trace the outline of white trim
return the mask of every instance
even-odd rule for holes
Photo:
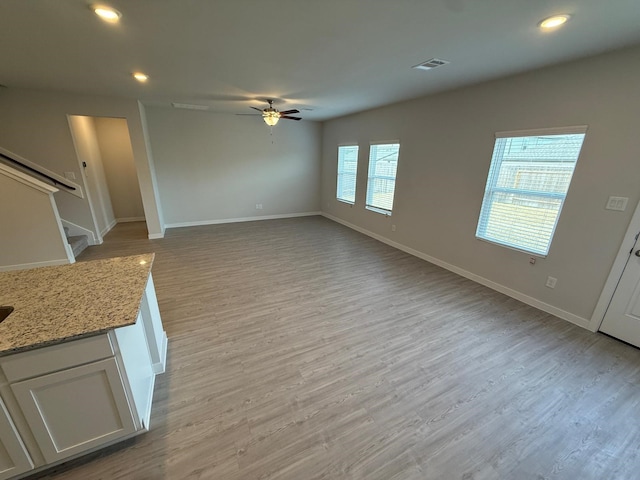
[[[396,145],[400,146],[400,142],[401,143],[399,139],[393,139],[395,140],[383,141],[371,141],[369,142],[369,146],[380,145]]]
[[[91,188],[85,170],[82,159],[79,152],[77,134],[71,117],[80,117],[81,115],[66,114],[67,121],[71,135],[82,181],[86,187],[86,198],[89,208],[94,229],[93,230],[95,237],[95,244],[99,245],[103,243],[103,239],[100,233],[100,228],[97,222],[96,212],[93,204]]]
[[[162,337],[162,343],[159,349],[160,357],[160,361],[152,365],[153,372],[157,375],[158,374],[165,373],[166,369],[166,362],[168,347],[168,338],[166,332],[163,332]]]
[[[48,196],[50,202],[51,210],[53,214],[59,234],[60,241],[61,241],[64,247],[65,253],[67,257],[68,263],[75,263],[76,259],[73,250],[66,237],[61,220],[54,195],[50,193]]]
[[[157,239],[163,239],[164,237],[164,233],[149,233],[148,235],[148,239],[152,240]]]
[[[118,223],[116,219],[115,218],[100,232],[100,236],[103,237]]]
[[[30,161],[14,153],[0,147],[0,153],[12,158],[43,174],[53,178],[60,182],[71,186],[75,188],[75,190],[62,189],[66,192],[80,198],[84,198],[82,188],[81,186],[56,173],[49,170],[36,163]],[[22,174],[29,178],[35,180],[44,185],[51,186],[36,179],[28,175]],[[54,190],[58,191],[59,189]]]
[[[119,223],[124,223],[133,222],[144,221],[147,219],[143,216],[138,216],[140,217],[132,217],[116,218],[116,222]]]
[[[53,260],[39,262],[20,264],[5,266],[0,266],[0,272],[29,269],[50,266],[69,265],[67,264],[75,263],[70,261],[66,257],[65,259]]]
[[[61,222],[63,226],[66,226],[69,230],[71,236],[78,235],[83,235],[87,236],[89,245],[98,245],[95,234],[94,232],[67,220],[61,218]]]
[[[0,173],[20,183],[46,194],[52,194],[58,192],[60,189],[47,184],[16,169],[7,165],[0,163]]]
[[[365,205],[365,209],[373,212],[379,214],[389,217],[392,215],[392,210],[389,210],[374,206],[370,205]]]
[[[587,125],[581,125],[577,126],[557,127],[532,129],[512,131],[496,132],[495,134],[495,138],[517,137],[524,137],[544,135],[581,134],[586,134],[588,127]]]
[[[175,228],[207,225],[246,222],[265,220],[281,219],[288,218],[322,215],[322,212],[308,212],[288,214],[270,215],[264,216],[235,218],[221,219],[174,223],[165,225],[166,228]]]
[[[635,210],[626,232],[624,236],[608,277],[606,281],[587,328],[593,332],[598,331],[604,318],[607,309],[611,301],[630,255],[630,249],[635,245],[635,236],[640,230],[640,201]]]
[[[492,281],[471,272],[428,255],[365,229],[323,212],[322,216],[334,221],[407,253],[446,269],[450,271],[515,299],[584,328],[588,328],[589,320],[558,308],[505,286]]]

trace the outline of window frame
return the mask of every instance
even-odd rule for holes
[[[398,172],[397,171],[398,165],[396,165],[396,170],[393,179],[394,194],[390,209],[386,209],[369,203],[369,194],[372,178],[382,178],[383,176],[371,176],[371,165],[372,167],[371,159],[372,147],[383,145],[385,146],[390,145],[397,145],[397,164],[399,164],[401,143],[399,140],[391,140],[389,141],[375,141],[369,143],[368,161],[367,170],[367,188],[365,198],[365,209],[377,213],[388,216],[392,215],[395,202],[395,188],[397,181]],[[390,177],[383,177],[388,181]]]
[[[502,247],[521,252],[541,258],[546,258],[549,253],[562,212],[579,159],[582,154],[588,126],[583,125],[579,126],[559,127],[512,131],[496,132],[494,136],[494,143],[492,149],[491,159],[484,190],[475,236],[478,240]],[[512,188],[496,187],[504,157],[501,155],[497,172],[495,172],[496,148],[500,139],[512,138],[565,135],[574,135],[583,134],[582,144],[574,163],[565,193],[549,192]],[[486,208],[493,205],[493,201],[488,204],[488,200],[496,191],[506,193],[522,194],[544,198],[560,200],[556,218],[550,233],[549,240],[545,252],[535,251],[522,246],[502,242],[486,237],[488,222],[483,222]],[[481,227],[484,227],[484,231],[481,235]]]
[[[359,162],[359,158],[360,150],[358,142],[351,142],[349,143],[342,143],[338,144],[337,148],[336,181],[336,191],[335,198],[340,202],[345,203],[349,205],[355,205],[357,198],[357,177]],[[340,149],[345,147],[356,147],[357,151],[356,156],[356,169],[354,173],[354,190],[353,201],[343,197],[340,197],[341,175],[344,175],[344,171],[341,172],[340,165],[341,167],[340,156]]]

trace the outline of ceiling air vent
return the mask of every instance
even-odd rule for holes
[[[413,66],[412,68],[416,69],[425,70],[430,70],[450,63],[451,62],[445,60],[434,58],[432,58],[420,64]]]
[[[210,107],[205,105],[189,104],[179,103],[173,102],[171,105],[175,108],[185,109],[196,110],[209,110]]]

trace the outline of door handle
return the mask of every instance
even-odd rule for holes
[[[640,257],[640,249],[638,250],[635,251],[635,256]]]

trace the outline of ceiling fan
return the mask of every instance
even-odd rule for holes
[[[289,115],[299,113],[299,110],[295,109],[292,109],[284,111],[279,111],[273,107],[273,99],[266,99],[269,105],[270,106],[264,109],[260,109],[256,107],[249,107],[260,112],[263,119],[267,125],[271,126],[275,126],[280,119],[287,119],[299,121],[302,117],[295,117]]]

